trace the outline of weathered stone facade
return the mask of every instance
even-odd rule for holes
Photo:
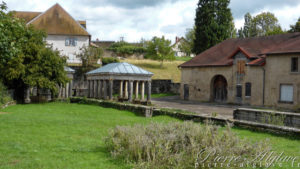
[[[238,73],[238,66],[237,62],[240,60],[245,60],[247,64],[248,59],[243,53],[239,52],[234,57],[233,65],[229,66],[192,67],[190,68],[186,67],[181,69],[182,73],[181,80],[181,89],[180,87],[181,98],[184,99],[208,102],[209,101],[214,101],[214,78],[218,75],[220,75],[226,79],[227,98],[222,102],[227,103],[242,104],[262,106],[271,106],[291,108],[297,107],[300,103],[300,73],[291,72],[291,61],[292,57],[298,57],[300,56],[295,54],[273,55],[266,57],[266,64],[263,66],[245,66],[245,72],[242,74]],[[283,84],[293,85],[293,102],[284,102],[280,101],[280,89]],[[250,83],[250,96],[246,96],[246,83]],[[238,93],[237,85],[241,90],[241,97],[237,97]]]

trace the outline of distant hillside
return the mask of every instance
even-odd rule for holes
[[[160,62],[158,61],[143,59],[137,60],[139,59],[127,59],[123,60],[120,61],[124,62],[127,62],[133,64],[151,72],[154,73],[153,79],[171,79],[175,82],[180,82],[181,80],[181,73],[179,69],[178,70],[178,65],[179,65],[185,62],[183,61],[173,61],[169,62],[169,61],[164,62],[162,69],[160,66]]]

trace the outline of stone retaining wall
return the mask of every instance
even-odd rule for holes
[[[75,103],[90,104],[102,106],[102,107],[113,108],[121,110],[125,110],[133,112],[137,115],[147,117],[149,117],[161,115],[165,115],[173,117],[182,120],[191,120],[197,122],[211,122],[215,124],[221,125],[225,125],[230,124],[233,126],[244,128],[257,131],[261,131],[265,132],[265,131],[278,134],[282,134],[296,136],[300,136],[300,129],[289,127],[281,126],[270,124],[266,124],[236,119],[225,119],[216,117],[206,116],[197,114],[187,113],[189,114],[184,113],[174,110],[160,109],[148,106],[138,105],[123,103],[107,101],[92,99],[80,98],[70,98],[71,103]]]
[[[298,128],[300,129],[300,114],[297,113],[281,112],[270,111],[253,109],[240,108],[235,110],[233,115],[235,120],[242,120],[260,123],[276,125],[283,126]]]

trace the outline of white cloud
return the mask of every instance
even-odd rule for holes
[[[119,40],[119,36],[124,36],[127,41],[138,42],[141,38],[150,39],[154,36],[161,36],[163,35],[174,42],[175,36],[184,36],[186,29],[193,27],[196,9],[198,0],[84,0],[66,0],[62,1],[56,0],[22,0],[21,4],[19,0],[6,0],[10,11],[11,10],[32,11],[45,11],[57,2],[76,19],[81,20],[86,20],[88,32],[92,34],[92,39],[98,38],[101,40]],[[231,0],[230,6],[232,9],[233,15],[235,19],[235,24],[238,29],[243,25],[243,15],[249,11],[253,15],[267,10],[274,13],[278,18],[283,28],[288,29],[290,24],[294,24],[299,16],[300,6],[300,0],[243,0]]]

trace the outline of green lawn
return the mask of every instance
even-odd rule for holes
[[[62,103],[49,103],[47,104],[41,104],[19,105],[9,107],[1,111],[11,113],[4,114],[0,113],[0,168],[24,168],[28,169],[47,168],[63,168],[61,169],[70,168],[98,168],[102,169],[117,168],[131,168],[121,161],[111,158],[109,152],[106,151],[103,140],[109,130],[117,125],[132,125],[138,123],[146,124],[152,121],[160,122],[164,123],[177,121],[179,120],[164,116],[149,118],[139,117],[130,112],[104,108],[98,106]],[[264,133],[259,133],[241,129],[236,128],[232,129],[242,138],[247,138],[256,141],[262,141],[269,137],[269,139],[274,151],[279,152],[284,151],[286,154],[300,157],[300,140],[296,140],[286,137],[282,137]]]

